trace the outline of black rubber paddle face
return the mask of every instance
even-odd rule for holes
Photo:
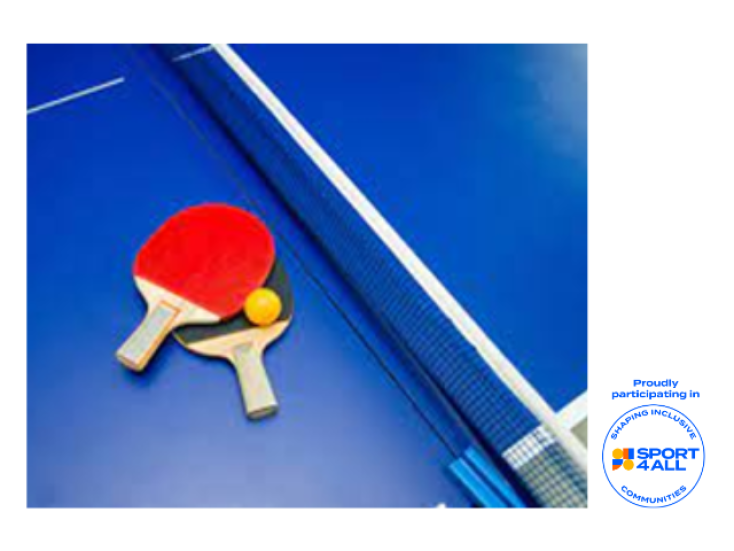
[[[265,329],[250,322],[243,312],[226,322],[210,325],[193,325],[180,328],[175,331],[176,338],[184,345],[193,345],[207,340],[253,329]],[[289,279],[281,262],[276,258],[271,272],[263,285],[277,293],[281,299],[282,307],[281,313],[275,323],[289,321],[293,315],[294,300]]]

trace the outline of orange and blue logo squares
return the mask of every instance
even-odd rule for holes
[[[631,470],[634,466],[634,448],[626,448],[620,449],[618,448],[613,450],[612,455],[613,455],[612,468],[613,472],[623,466],[625,470]]]

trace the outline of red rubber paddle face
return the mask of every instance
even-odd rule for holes
[[[274,263],[275,251],[272,237],[266,226],[256,217],[240,209],[228,205],[210,204],[186,209],[166,221],[140,250],[134,264],[133,272],[136,277],[141,278],[223,318],[231,317],[239,311],[250,293],[264,283]]]

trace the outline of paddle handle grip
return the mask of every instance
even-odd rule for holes
[[[240,345],[233,351],[233,362],[237,371],[245,407],[248,418],[255,420],[274,414],[279,407],[262,360],[262,351],[250,345]]]
[[[145,318],[135,331],[125,342],[117,352],[116,356],[120,362],[131,370],[139,372],[144,370],[153,355],[168,334],[174,327],[175,320],[180,311],[165,303],[158,303],[150,308]]]

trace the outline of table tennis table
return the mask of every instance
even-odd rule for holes
[[[221,53],[210,45],[33,45],[28,47],[28,501],[30,507],[152,507],[227,506],[436,507],[501,506],[460,476],[472,450],[481,450],[502,474],[506,470],[427,379],[406,361],[400,346],[375,322],[374,311],[390,305],[368,305],[281,195],[274,190],[258,161],[244,153],[218,119],[217,106],[198,103],[182,81]],[[501,349],[556,413],[558,421],[585,443],[587,368],[587,173],[586,47],[580,46],[241,45],[231,48],[343,169],[396,232]],[[136,249],[161,222],[185,206],[222,201],[256,212],[274,231],[279,257],[289,270],[296,300],[294,322],[286,335],[267,352],[265,360],[282,408],[276,416],[253,423],[245,419],[234,374],[225,364],[194,355],[167,341],[143,377],[128,372],[115,361],[115,351],[145,310],[130,275]]]

